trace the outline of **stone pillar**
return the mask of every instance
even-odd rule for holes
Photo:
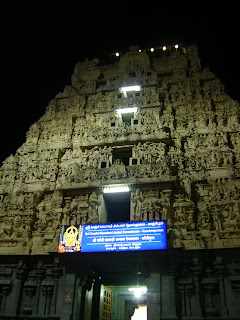
[[[166,273],[161,275],[160,279],[161,293],[161,297],[160,295],[161,301],[161,317],[164,319],[176,319],[176,297],[175,299],[176,294],[175,275],[175,270],[172,265],[173,261],[172,264],[168,266],[168,269]]]
[[[24,261],[19,261],[17,268],[14,270],[13,275],[13,280],[12,289],[8,297],[8,302],[5,308],[5,313],[12,316],[16,316],[20,301],[21,298],[20,295],[22,283],[24,277],[26,272],[26,267],[23,262]]]
[[[27,301],[23,308],[23,314],[26,315],[32,315],[33,313],[33,308],[34,304],[33,302],[33,298],[35,295],[37,286],[37,282],[33,280],[29,280],[24,283],[24,287],[25,293],[27,297]]]
[[[192,310],[192,315],[195,317],[201,318],[202,314],[201,312],[200,295],[200,276],[202,272],[202,267],[199,263],[198,259],[196,257],[194,260],[193,258],[194,264],[195,265],[191,268],[193,272],[193,281],[195,289],[194,300],[194,302]]]
[[[228,292],[227,297],[228,305],[232,306],[229,308],[230,314],[230,316],[238,316],[240,313],[240,306],[238,302],[240,301],[240,276],[238,275],[231,275],[229,279],[231,286],[228,287]]]
[[[5,313],[5,309],[7,304],[7,298],[11,290],[11,286],[8,284],[1,286],[1,289],[2,299],[0,307],[0,311],[2,314]]]
[[[94,320],[99,320],[100,301],[101,287],[101,278],[98,278],[98,276],[95,280],[93,290],[92,310],[91,315],[91,319]]]
[[[82,286],[81,290],[81,294],[80,307],[79,318],[80,320],[84,320],[85,304],[86,293],[87,289],[86,286]]]
[[[36,268],[32,274],[32,278],[33,276],[35,280],[37,285],[36,288],[36,293],[34,298],[34,302],[33,304],[34,306],[33,310],[33,314],[40,315],[44,315],[44,310],[42,313],[42,306],[44,303],[42,305],[41,292],[42,294],[41,287],[41,282],[44,277],[45,273],[44,269],[43,268],[43,261],[39,260]]]
[[[147,305],[147,310],[148,320],[159,320],[161,315],[160,304],[160,273],[151,273],[148,282],[148,286]]]
[[[192,315],[191,294],[192,296],[193,291],[193,287],[192,280],[190,279],[183,279],[185,280],[181,280],[178,282],[179,290],[181,298],[181,316],[184,317],[191,317]]]
[[[91,319],[91,315],[92,309],[93,287],[91,287],[91,289],[86,291],[85,298],[84,315],[84,320],[89,320]]]
[[[216,259],[216,263],[214,267],[214,270],[218,277],[219,287],[220,291],[221,307],[221,316],[225,317],[229,315],[229,313],[227,305],[225,288],[224,277],[225,266],[221,264],[222,262],[221,256]]]
[[[224,317],[229,315],[228,309],[226,303],[225,286],[224,281],[223,270],[218,270],[217,275],[218,273],[219,283],[220,292],[221,304],[221,315]]]
[[[49,315],[50,313],[51,300],[53,295],[54,286],[53,284],[51,285],[44,285],[42,289],[43,295],[45,297],[44,310],[44,315]]]
[[[65,281],[64,292],[63,299],[64,297],[62,312],[60,319],[63,320],[70,320],[71,318],[73,307],[74,298],[75,290],[75,274],[66,274]]]
[[[213,300],[213,296],[217,286],[217,282],[215,278],[213,277],[205,277],[202,281],[201,283],[205,291],[205,315],[208,316],[217,316],[217,310],[215,305],[214,304]]]
[[[63,274],[63,270],[61,266],[58,258],[55,258],[54,261],[54,267],[52,270],[53,274],[53,278],[54,284],[53,293],[50,310],[50,314],[54,315],[55,314],[56,314],[57,299],[59,284],[59,280],[62,274]]]
[[[58,287],[58,279],[55,278],[54,280],[53,293],[51,304],[50,309],[50,314],[55,314],[56,312],[56,306]]]
[[[169,269],[169,309],[168,318],[175,319],[176,317],[176,293],[175,276],[175,271],[174,267],[170,266]]]

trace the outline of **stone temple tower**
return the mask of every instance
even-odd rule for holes
[[[239,295],[240,291],[240,125],[239,103],[228,96],[221,81],[207,68],[202,68],[196,45],[140,50],[136,46],[105,65],[98,60],[81,62],[75,65],[71,83],[49,103],[43,116],[31,126],[26,135],[26,142],[2,163],[0,175],[0,319],[45,319],[74,320],[103,319],[122,320],[129,319],[141,307],[147,307],[147,319],[240,319]],[[154,251],[91,253],[58,253],[58,242],[62,225],[83,225],[166,220],[167,229],[167,249]],[[145,290],[138,298],[129,289],[136,286]],[[121,191],[126,187],[128,192],[103,193],[111,188]]]

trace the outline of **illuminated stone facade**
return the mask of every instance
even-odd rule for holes
[[[167,220],[169,249],[195,250],[193,260],[179,272],[173,266],[161,282],[162,287],[155,288],[155,280],[160,283],[161,273],[151,272],[146,281],[155,298],[148,301],[149,319],[190,317],[225,316],[236,316],[239,311],[236,301],[240,286],[240,264],[234,260],[234,254],[226,262],[221,252],[213,253],[210,267],[205,266],[199,249],[232,249],[240,246],[240,140],[239,105],[226,94],[223,84],[208,68],[202,69],[196,46],[192,45],[188,47],[169,48],[163,52],[139,52],[137,47],[131,47],[129,52],[119,57],[113,64],[103,65],[97,59],[78,63],[75,67],[72,79],[72,85],[68,86],[50,102],[44,115],[27,132],[26,141],[16,152],[5,160],[0,170],[0,255],[23,255],[42,255],[30,272],[19,261],[7,269],[3,265],[0,283],[3,294],[1,312],[6,315],[10,312],[5,304],[6,296],[13,301],[13,283],[24,281],[18,290],[23,293],[23,303],[15,300],[15,313],[38,317],[51,315],[67,320],[72,313],[73,295],[72,287],[66,290],[67,276],[75,284],[74,275],[64,273],[58,257],[48,265],[45,260],[49,253],[57,251],[59,232],[61,224],[81,224],[104,223],[109,221],[103,194],[104,186],[125,184],[130,186],[129,221],[154,220]],[[170,311],[159,302],[161,291],[170,286],[168,300],[175,306]],[[86,272],[76,281],[89,294],[92,284]],[[61,316],[60,299],[55,283],[65,288],[65,314]],[[134,89],[124,93],[119,88],[139,85],[140,90]],[[82,311],[75,311],[80,318],[87,320]],[[31,299],[43,299],[34,307]],[[131,108],[129,113],[122,113],[125,108]],[[228,302],[227,294],[233,298]]]

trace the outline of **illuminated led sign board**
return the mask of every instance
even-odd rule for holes
[[[137,222],[115,223],[107,224],[79,225],[63,226],[61,227],[58,251],[59,253],[70,252],[100,252],[131,251],[156,250],[167,249],[166,221],[147,221],[145,222]]]

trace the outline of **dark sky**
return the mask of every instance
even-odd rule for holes
[[[1,112],[1,124],[0,128],[1,140],[0,162],[11,154],[15,154],[17,149],[25,140],[25,134],[29,127],[42,116],[46,107],[51,100],[71,82],[71,76],[75,63],[86,58],[102,57],[117,51],[127,51],[129,46],[137,44],[145,48],[177,43],[186,44],[196,43],[199,47],[199,51],[203,66],[208,66],[222,81],[231,97],[240,101],[240,93],[238,89],[238,77],[240,69],[239,54],[239,26],[237,17],[238,7],[227,8],[226,4],[218,4],[217,8],[199,7],[199,2],[193,2],[192,7],[171,3],[167,6],[159,2],[122,2],[100,3],[90,2],[83,5],[84,1],[58,1],[44,0],[40,1],[8,0],[5,4],[1,4],[0,19]]]

